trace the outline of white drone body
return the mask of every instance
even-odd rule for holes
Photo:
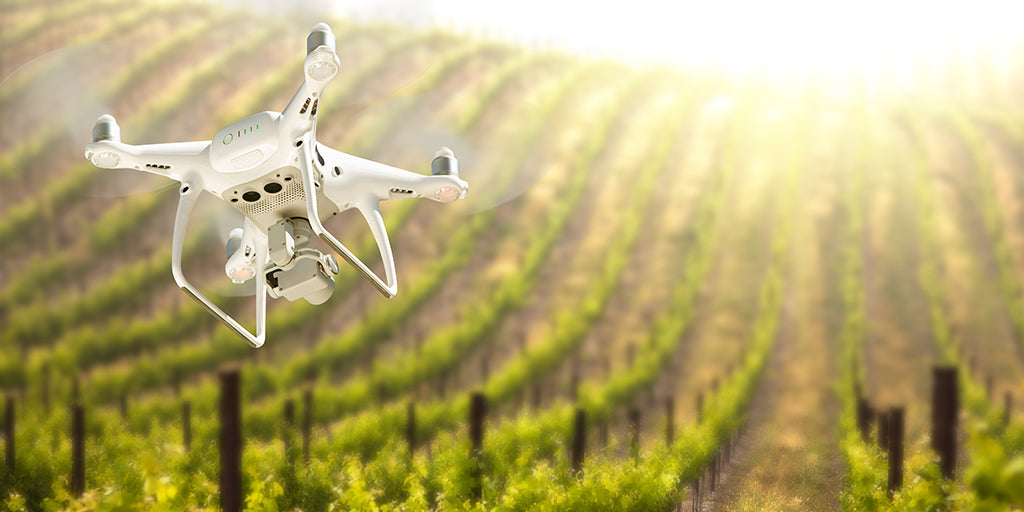
[[[379,206],[381,200],[399,197],[427,198],[446,203],[465,197],[469,185],[459,177],[458,163],[450,149],[442,147],[434,156],[431,176],[421,175],[343,153],[316,142],[316,113],[324,89],[340,69],[335,37],[326,23],[318,23],[307,38],[307,54],[304,65],[304,81],[283,112],[262,112],[222,128],[211,141],[134,145],[120,142],[120,129],[111,115],[100,116],[93,129],[93,142],[86,146],[85,157],[97,167],[134,169],[166,176],[181,182],[172,243],[172,271],[176,284],[256,348],[265,342],[266,295],[294,300],[301,298],[318,305],[330,298],[339,269],[335,259],[307,245],[314,234],[373,283],[389,299],[397,294],[397,281],[392,251]],[[227,244],[228,259],[224,270],[235,284],[256,278],[257,309],[255,334],[249,331],[187,281],[181,269],[182,250],[186,228],[198,196],[204,190],[240,211],[245,217],[243,228],[233,230]],[[378,276],[324,227],[323,222],[346,209],[356,208],[364,217],[378,245],[383,262],[385,279]]]

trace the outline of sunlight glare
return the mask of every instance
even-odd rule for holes
[[[901,2],[888,0],[832,1],[796,0],[757,1],[743,0],[661,2],[656,0],[637,0],[613,5],[595,2],[524,0],[513,2],[483,2],[471,0],[437,0],[415,3],[415,8],[401,0],[390,9],[442,27],[529,44],[558,47],[595,56],[608,56],[639,63],[660,62],[730,71],[841,72],[896,66],[909,62],[941,63],[952,51],[961,53],[1003,47],[1016,42],[1016,30],[1024,12],[1024,3],[999,0],[949,1],[910,0]],[[359,0],[344,2],[350,12],[359,12]],[[378,12],[389,10],[379,0],[373,3]]]

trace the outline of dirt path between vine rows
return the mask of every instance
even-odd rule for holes
[[[805,258],[819,258],[812,244],[798,249],[809,253],[800,255],[804,264],[794,265],[789,296],[783,310],[779,335],[761,384],[755,394],[746,431],[739,440],[731,462],[726,465],[716,492],[707,496],[701,509],[705,511],[758,511],[837,510],[843,472],[842,461],[838,446],[838,403],[832,387],[834,359],[829,347],[830,336],[826,324],[824,278],[815,271],[823,267]]]

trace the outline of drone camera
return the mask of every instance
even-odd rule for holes
[[[332,256],[323,254],[318,250],[306,248],[297,252],[293,260],[286,267],[273,266],[266,274],[270,294],[274,297],[283,297],[290,301],[304,299],[311,304],[316,305],[322,304],[328,300],[333,293],[335,286],[334,277],[339,270],[338,264]]]
[[[267,230],[271,264],[265,272],[270,294],[274,297],[283,297],[291,301],[303,299],[316,306],[328,300],[333,293],[335,285],[334,278],[340,270],[336,260],[330,255],[326,255],[315,249],[307,247],[312,233],[312,229],[307,219],[299,218],[282,219]]]

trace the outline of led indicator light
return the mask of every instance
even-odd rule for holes
[[[454,187],[448,186],[443,186],[435,191],[435,197],[438,201],[448,203],[460,198],[461,190]]]
[[[255,276],[255,269],[249,266],[241,266],[232,269],[229,274],[230,279],[235,283],[238,284],[245,282]]]

